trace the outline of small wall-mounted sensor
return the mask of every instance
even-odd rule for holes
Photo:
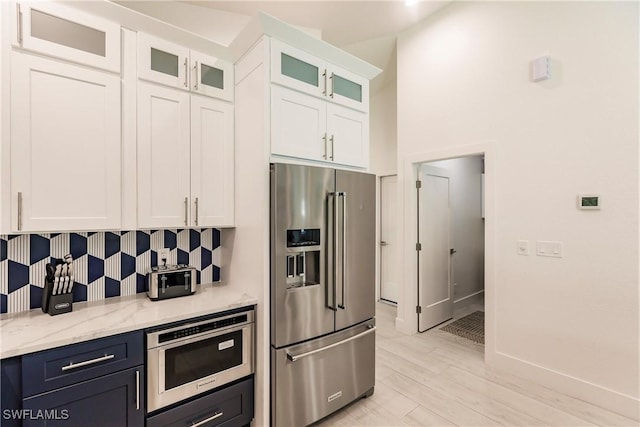
[[[544,56],[539,58],[532,60],[531,63],[531,77],[532,81],[536,82],[546,80],[550,78],[550,74],[551,60],[549,56]]]
[[[601,209],[601,197],[598,195],[578,195],[577,200],[577,205],[578,209],[585,210],[597,210]]]

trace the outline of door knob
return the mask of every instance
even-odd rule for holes
[[[389,244],[385,241],[381,241],[380,244],[382,246],[386,246]]]
[[[450,254],[452,255],[456,253],[457,251],[453,248],[450,249]]]

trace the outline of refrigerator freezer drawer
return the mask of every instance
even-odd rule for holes
[[[272,395],[273,403],[272,426],[306,426],[330,414],[369,392],[373,389],[375,381],[375,322],[373,319],[356,326],[306,343],[280,349],[271,348],[272,376]]]

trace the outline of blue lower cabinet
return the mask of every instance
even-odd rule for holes
[[[144,416],[145,409],[144,390],[145,379],[143,365],[122,371],[54,390],[24,399],[23,404],[24,426],[60,426],[125,427],[144,426],[145,421]]]
[[[21,357],[13,357],[15,358],[4,359],[0,361],[0,371],[1,375],[0,380],[0,400],[1,404],[0,425],[3,427],[19,427],[21,424],[20,417],[22,406]]]
[[[249,425],[254,416],[254,381],[252,376],[246,379],[183,404],[151,417],[147,419],[147,427],[190,427],[194,426],[203,427],[237,427]]]

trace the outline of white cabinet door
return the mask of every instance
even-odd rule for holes
[[[332,161],[339,164],[362,167],[367,167],[369,162],[369,127],[368,114],[359,112],[348,108],[333,104],[327,104],[327,132],[329,136],[329,156]]]
[[[45,2],[24,2],[17,5],[17,15],[16,44],[26,49],[84,64],[117,72],[120,72],[120,25],[55,3]]]
[[[121,223],[121,99],[120,80],[117,76],[19,52],[12,52],[11,97],[11,169],[12,231],[52,231],[118,229]]]
[[[328,76],[328,86],[327,90],[329,99],[336,103],[350,107],[365,112],[369,112],[369,83],[368,79],[362,77],[333,65],[328,64],[327,72]]]
[[[185,47],[142,33],[138,33],[138,73],[141,78],[177,88],[189,90],[189,49]]]
[[[191,50],[190,54],[191,64],[191,90],[201,94],[222,99],[229,101],[233,101],[234,88],[233,69],[233,64],[226,61]]]
[[[293,48],[282,42],[272,39],[271,42],[271,78],[273,82],[316,96],[326,97],[327,84],[326,65],[325,61],[298,49]]]
[[[138,192],[138,226],[142,228],[183,227],[189,225],[190,165],[190,112],[189,93],[179,90],[160,86],[144,82],[138,82],[138,149],[137,154]]]
[[[234,226],[234,127],[233,106],[229,103],[193,94],[191,98],[191,185],[192,225],[197,227]]]
[[[323,161],[328,159],[326,127],[326,101],[272,84],[271,89],[271,150],[271,154]]]

